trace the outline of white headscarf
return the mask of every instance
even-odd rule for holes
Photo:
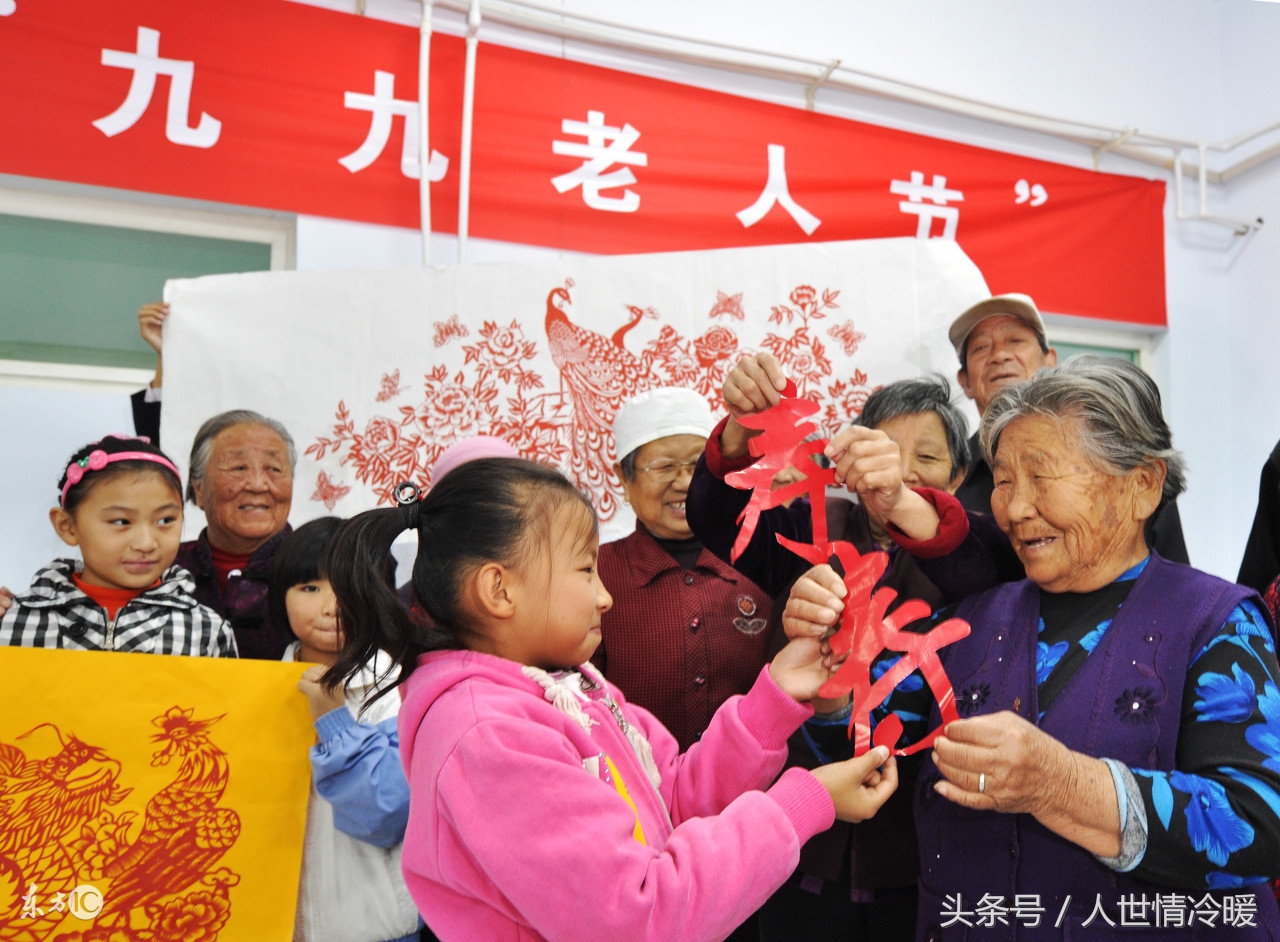
[[[715,427],[716,421],[705,398],[692,389],[677,387],[665,387],[641,393],[629,400],[619,409],[613,424],[616,456],[619,461],[647,443],[674,435],[689,434],[707,438]]]

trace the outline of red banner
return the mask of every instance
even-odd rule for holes
[[[479,237],[603,253],[631,253],[899,236],[955,239],[981,268],[993,292],[1027,291],[1044,310],[1149,325],[1164,325],[1163,182],[1072,168],[483,43],[478,54],[470,232]],[[416,142],[417,30],[280,0],[224,0],[216,4],[176,4],[162,0],[62,1],[15,0],[16,9],[0,21],[0,172],[64,180],[407,227],[418,227]],[[431,122],[433,230],[455,232],[464,48],[462,39],[436,35],[431,50]]]

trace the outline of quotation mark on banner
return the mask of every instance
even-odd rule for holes
[[[1044,204],[1048,198],[1047,190],[1040,184],[1029,185],[1027,180],[1021,179],[1016,182],[1014,189],[1017,196],[1015,203],[1021,204],[1029,201],[1029,205],[1038,207]]]

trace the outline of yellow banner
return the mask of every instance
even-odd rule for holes
[[[306,664],[2,647],[0,659],[0,942],[289,942],[292,937],[310,777],[308,750],[315,737],[306,699],[295,688]]]

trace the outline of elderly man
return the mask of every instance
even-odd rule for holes
[[[187,498],[205,512],[207,525],[196,540],[182,544],[176,561],[195,576],[197,600],[221,614],[232,626],[242,658],[281,659],[288,635],[272,625],[268,609],[267,594],[275,550],[291,530],[287,522],[291,502],[296,452],[292,438],[282,424],[249,410],[232,410],[207,419],[196,434],[191,452]]]
[[[691,475],[715,423],[706,400],[689,388],[662,388],[637,395],[621,407],[614,422],[618,477],[638,520],[633,535],[601,546],[598,565],[601,579],[615,598],[612,609],[602,617],[602,642],[592,660],[629,700],[653,712],[685,750],[703,734],[718,706],[731,696],[747,692],[769,655],[770,598],[761,588],[712,554],[694,535],[687,520],[685,503]]]
[[[1048,345],[1043,320],[1032,298],[1024,294],[1011,293],[991,297],[968,308],[951,325],[949,336],[961,363],[957,378],[966,395],[976,403],[980,416],[985,415],[991,400],[1004,388],[1026,382],[1039,370],[1056,365],[1058,352]],[[969,443],[971,453],[968,473],[955,494],[966,510],[990,514],[994,484],[991,469],[984,458],[975,432]],[[1167,560],[1189,563],[1176,501],[1169,500],[1151,519],[1146,530],[1148,542]]]

